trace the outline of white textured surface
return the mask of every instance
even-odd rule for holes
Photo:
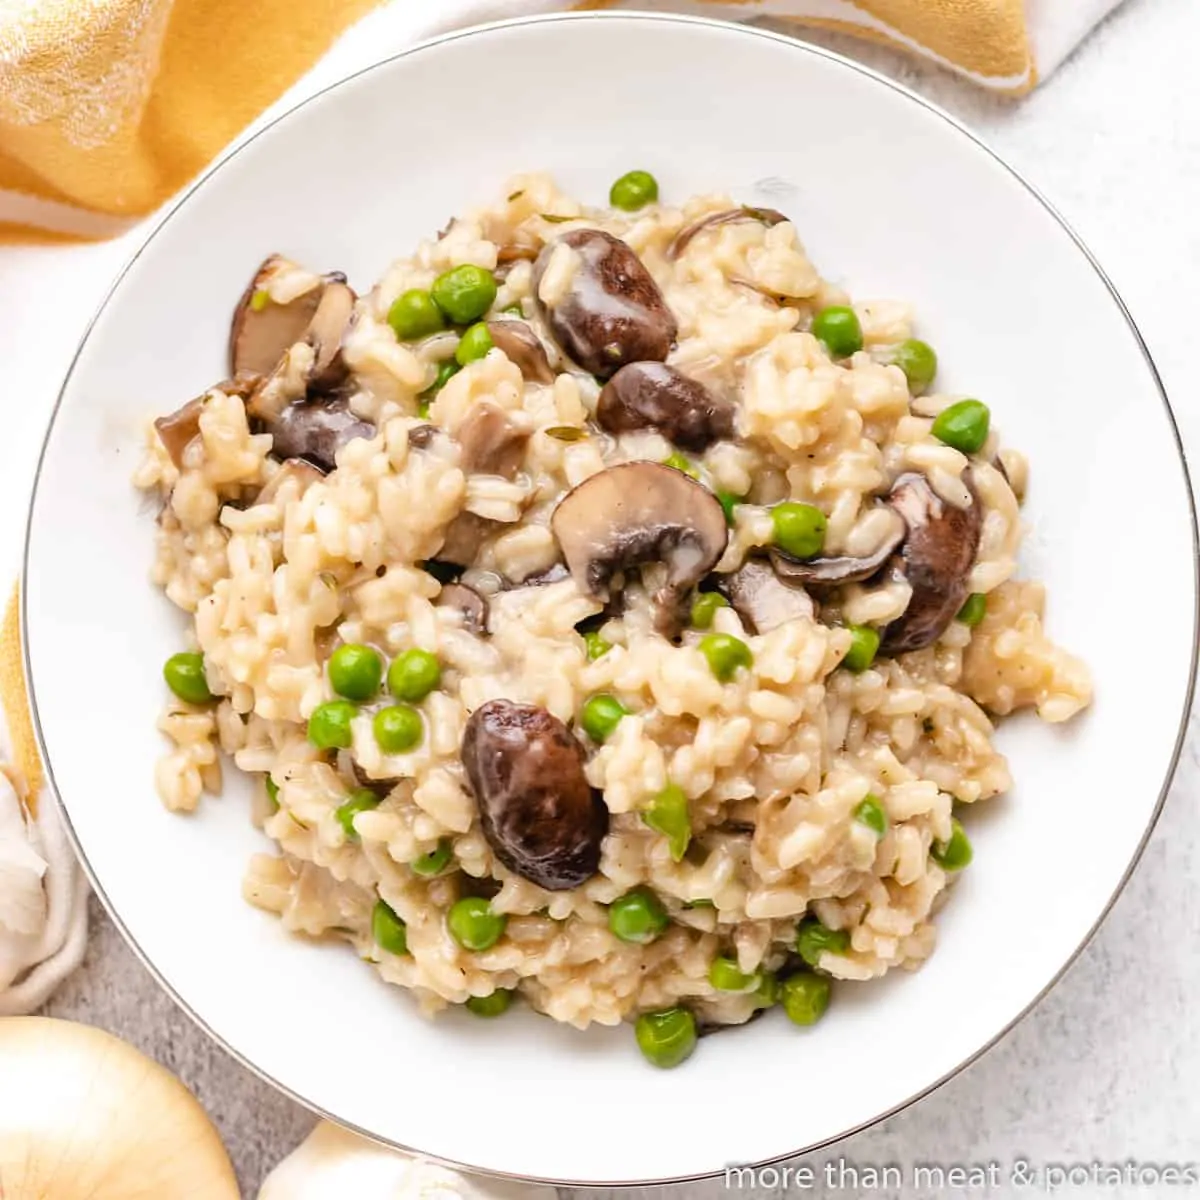
[[[1014,1160],[1167,1163],[1200,1159],[1200,1094],[1193,1084],[1200,1067],[1200,1024],[1192,1016],[1200,969],[1194,950],[1200,930],[1200,822],[1192,800],[1200,766],[1193,737],[1155,837],[1140,867],[1098,937],[1059,987],[990,1054],[917,1106],[813,1159],[865,1164],[899,1163],[911,1182],[913,1164],[999,1161],[1003,1177]],[[1200,7],[1177,0],[1131,0],[1040,92],[1019,106],[979,95],[945,76],[878,52],[854,51],[951,109],[1048,194],[1099,256],[1135,315],[1157,361],[1189,446],[1200,445],[1200,422],[1189,372],[1194,314],[1200,310],[1200,228],[1195,199],[1200,181],[1200,83],[1192,63],[1200,35]],[[217,1120],[248,1186],[307,1130],[309,1119],[227,1060],[164,997],[107,925],[100,921],[87,964],[53,1004],[51,1011],[101,1024],[147,1049],[191,1084]],[[9,518],[0,523],[0,562],[17,563],[20,513],[40,433],[62,370],[106,280],[118,267],[126,248],[111,246],[7,250],[0,257],[0,284],[5,320],[0,328],[7,382],[3,493]],[[1153,593],[1117,566],[1123,547],[1097,569],[1097,584],[1131,588],[1130,612],[1147,623],[1146,653],[1187,652],[1153,642]],[[710,1103],[786,1103],[790,1088],[816,1088],[820,1081],[767,1077],[757,1097],[710,1097]],[[1104,352],[1073,343],[1069,312],[1057,329],[1030,329],[1029,337],[1056,338],[1064,354]],[[687,1189],[689,1195],[717,1197],[724,1189],[717,1183]],[[841,1187],[836,1195],[885,1196],[896,1192]],[[908,1186],[905,1196],[970,1194]],[[1113,503],[1137,504],[1137,497],[1122,495],[1116,470]],[[1164,1194],[1151,1190],[1107,1189],[1109,1195]],[[594,1136],[620,1137],[616,1113],[613,1125]],[[993,1194],[1018,1195],[1023,1189],[1007,1185]]]

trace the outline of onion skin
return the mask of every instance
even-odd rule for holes
[[[430,1162],[388,1149],[324,1120],[265,1180],[257,1200],[532,1200],[536,1197],[553,1200],[552,1189],[463,1174]]]
[[[240,1200],[234,1172],[216,1130],[196,1099],[173,1075],[129,1045],[100,1030],[72,1022],[42,1017],[0,1018],[0,1189],[5,1200]]]

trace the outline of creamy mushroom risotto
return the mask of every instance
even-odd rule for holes
[[[774,1005],[800,1026],[821,1018],[836,980],[861,981],[922,962],[935,946],[934,912],[971,855],[965,812],[1009,787],[1008,765],[992,745],[993,719],[1028,705],[1057,723],[1090,702],[1088,671],[1044,635],[1042,588],[1015,578],[1026,463],[1000,441],[985,404],[936,390],[937,359],[902,302],[854,301],[820,277],[785,215],[711,196],[661,203],[653,176],[638,170],[616,181],[607,208],[584,207],[539,174],[514,179],[502,204],[458,216],[365,291],[274,254],[259,267],[232,316],[230,379],[155,422],[137,484],[162,496],[153,578],[192,619],[189,643],[163,671],[172,695],[159,723],[173,746],[156,771],[163,802],[184,813],[221,785],[218,749],[258,779],[255,818],[278,847],[250,862],[244,894],[297,933],[343,940],[430,1013],[452,1004],[495,1017],[515,999],[572,1026],[634,1022],[638,1046],[658,1066],[682,1062],[704,1030],[748,1021]]]

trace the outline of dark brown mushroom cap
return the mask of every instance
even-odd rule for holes
[[[494,346],[501,350],[521,372],[524,379],[529,382],[544,384],[553,384],[555,377],[544,346],[530,325],[525,321],[514,319],[495,319],[487,322],[487,327]]]
[[[557,342],[576,363],[599,378],[606,379],[629,362],[665,360],[677,336],[677,325],[658,287],[633,250],[620,239],[597,229],[576,229],[547,244],[538,257],[533,270],[533,285],[537,306]],[[563,296],[551,305],[544,304],[539,295],[542,278],[557,247],[568,245],[580,258]]]
[[[272,502],[280,490],[289,482],[295,482],[298,486],[301,495],[310,484],[324,478],[325,472],[314,464],[302,458],[289,458],[262,488],[255,499],[255,504],[266,504]]]
[[[703,384],[660,362],[637,362],[624,366],[605,384],[599,396],[596,418],[601,427],[614,434],[646,428],[655,428],[680,448],[701,452],[714,442],[731,437],[734,431],[735,413],[732,403],[713,394]]]
[[[499,699],[484,704],[470,716],[464,732],[460,757],[478,805],[483,833],[499,861],[515,873],[548,890],[566,890],[580,885],[598,871],[602,842],[608,831],[609,813],[600,795],[591,788],[584,774],[584,750],[562,722],[541,707]]]
[[[711,570],[724,551],[729,533],[723,509],[713,493],[683,472],[659,463],[641,461],[613,466],[584,480],[560,501],[551,519],[551,527],[576,584],[589,595],[606,598],[615,575],[649,562],[662,562],[667,568],[667,583],[654,597],[660,631],[667,632],[676,620],[681,597]]]
[[[906,612],[886,627],[879,652],[894,655],[923,648],[942,635],[967,597],[967,577],[977,554],[982,525],[982,506],[970,483],[969,475],[963,475],[973,500],[967,509],[943,501],[923,475],[908,472],[896,481],[888,500],[906,522],[907,531],[895,568],[902,573],[913,590]]]
[[[802,618],[811,619],[815,616],[815,607],[811,598],[802,588],[786,583],[767,562],[759,559],[749,559],[736,571],[720,577],[722,590],[751,633],[765,634],[789,621]]]
[[[463,628],[469,632],[481,637],[486,635],[489,608],[487,600],[479,592],[465,584],[456,582],[444,584],[435,602],[436,606],[456,610],[462,617]]]
[[[846,555],[817,557],[805,560],[796,558],[777,548],[773,548],[770,553],[773,565],[780,578],[790,583],[817,588],[828,587],[866,580],[880,571],[903,541],[907,532],[902,519],[872,554],[860,558]]]
[[[665,252],[668,259],[674,259],[684,252],[696,235],[705,230],[727,224],[753,221],[769,227],[790,220],[785,215],[773,209],[748,206],[742,206],[736,209],[726,210],[708,215],[685,227],[675,236]]]
[[[339,449],[353,439],[375,437],[376,427],[356,416],[341,398],[330,401],[318,399],[298,402],[286,406],[268,426],[268,430],[273,436],[273,453],[281,459],[298,458],[305,459],[327,472],[336,468],[335,456]]]

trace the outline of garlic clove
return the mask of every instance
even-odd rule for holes
[[[272,1171],[263,1184],[257,1200],[376,1200],[529,1200],[541,1196],[553,1200],[553,1190],[462,1174],[431,1162],[390,1150],[329,1122],[320,1122],[306,1139]]]
[[[234,1172],[216,1131],[196,1099],[173,1075],[132,1047],[107,1033],[76,1023],[40,1017],[0,1018],[0,1171],[4,1200],[239,1200]]]

